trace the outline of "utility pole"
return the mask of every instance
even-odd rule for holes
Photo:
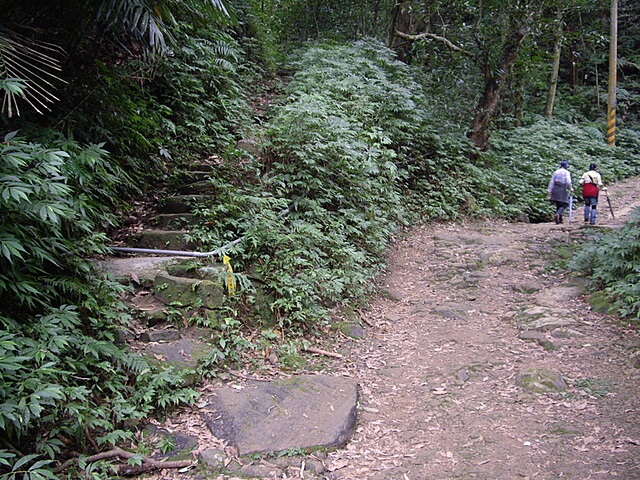
[[[610,41],[609,66],[608,108],[607,115],[607,128],[606,137],[608,145],[615,146],[616,129],[617,87],[617,44],[618,0],[612,0],[611,10]]]

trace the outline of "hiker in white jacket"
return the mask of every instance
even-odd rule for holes
[[[597,166],[594,162],[589,165],[589,170],[582,175],[579,182],[582,186],[582,193],[585,204],[584,211],[584,222],[595,226],[597,215],[598,196],[600,189],[606,190],[602,182],[601,175],[596,170]]]

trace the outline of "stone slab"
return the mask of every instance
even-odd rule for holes
[[[270,382],[252,382],[242,389],[227,388],[221,389],[208,398],[208,404],[204,412],[205,420],[213,435],[227,441],[236,448],[241,456],[257,453],[280,452],[291,449],[303,449],[317,447],[339,447],[345,444],[354,432],[356,422],[357,382],[349,378],[320,375],[303,375]]]
[[[218,282],[169,275],[169,273],[159,272],[154,279],[155,297],[166,305],[178,307],[192,306],[197,307],[204,306],[202,307],[213,309],[217,308],[224,304],[225,298],[225,293],[222,285]]]
[[[195,222],[196,219],[194,214],[190,213],[180,213],[176,214],[160,214],[152,218],[150,222],[158,228],[168,230],[178,230],[186,227]]]
[[[160,213],[174,214],[183,213],[189,213],[192,209],[192,205],[197,204],[204,204],[213,201],[213,197],[210,195],[177,195],[166,199],[165,199],[160,208]]]
[[[192,338],[181,338],[178,340],[167,343],[156,343],[150,344],[144,349],[144,353],[153,357],[154,361],[161,363],[167,366],[171,365],[179,369],[186,368],[196,368],[199,360],[205,358],[213,348],[203,341]]]
[[[112,273],[116,278],[122,278],[133,279],[139,283],[144,283],[144,281],[153,281],[158,273],[166,271],[167,266],[185,261],[184,257],[172,256],[165,256],[161,257],[138,257],[116,258],[111,258],[105,261],[100,261],[99,266],[105,270]]]
[[[535,296],[536,302],[539,305],[551,307],[564,306],[568,298],[576,298],[584,293],[583,288],[571,286],[560,286],[543,289],[539,291]]]
[[[136,247],[140,248],[162,250],[193,250],[196,248],[196,244],[190,240],[184,231],[162,230],[145,230],[140,235]]]

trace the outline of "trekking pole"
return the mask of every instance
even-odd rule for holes
[[[610,199],[607,190],[605,190],[605,194],[609,207],[611,214],[613,219],[615,219],[615,217]]]
[[[570,196],[569,199],[569,222],[571,223],[573,220],[573,206],[574,200],[573,196]]]

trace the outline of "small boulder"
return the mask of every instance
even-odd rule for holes
[[[544,369],[534,368],[529,368],[529,369],[519,374],[516,379],[516,384],[529,392],[541,394],[554,393],[566,391],[568,387],[567,383],[559,373]]]
[[[166,305],[181,306],[201,306],[212,309],[218,307],[224,303],[224,289],[220,283],[207,280],[192,279],[170,275],[166,273],[159,273],[154,280],[155,296]]]
[[[199,455],[199,461],[207,467],[214,469],[221,469],[225,467],[227,462],[227,457],[224,451],[216,448],[210,448],[202,451]]]

